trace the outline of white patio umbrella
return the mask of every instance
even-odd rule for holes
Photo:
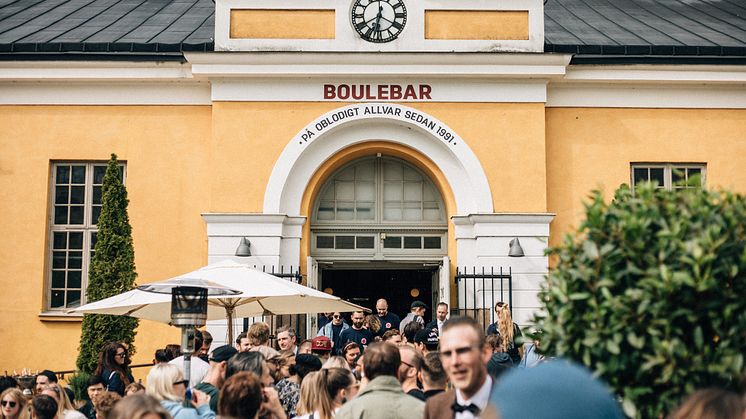
[[[221,287],[239,291],[236,295],[208,295],[208,320],[216,320],[227,319],[230,326],[234,317],[250,317],[264,315],[276,315],[327,312],[348,312],[368,309],[348,302],[328,294],[275,276],[234,261],[227,260],[218,262],[159,283],[177,282],[193,286],[195,280],[203,280]],[[68,311],[74,313],[125,315],[169,324],[171,320],[170,306],[171,295],[147,291],[151,284],[145,284],[133,290],[85,305]],[[229,342],[233,341],[232,327],[228,327]]]

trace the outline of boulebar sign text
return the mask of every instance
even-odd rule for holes
[[[432,90],[431,86],[427,84],[408,84],[404,85],[400,84],[323,84],[323,100],[374,100],[378,101],[393,100],[432,100],[431,94]]]

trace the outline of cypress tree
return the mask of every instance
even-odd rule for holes
[[[102,185],[102,206],[97,225],[98,230],[96,243],[88,274],[87,301],[94,302],[133,289],[137,275],[135,270],[133,242],[127,209],[128,205],[127,191],[123,184],[116,155],[112,154],[107,166]],[[139,320],[131,317],[94,314],[84,314],[77,367],[80,371],[91,373],[95,371],[98,361],[99,353],[105,344],[112,341],[128,343],[130,353],[134,353],[133,342]]]

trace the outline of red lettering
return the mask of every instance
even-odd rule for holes
[[[389,85],[378,85],[378,93],[377,95],[379,100],[387,100],[389,99],[388,94]]]
[[[352,92],[352,98],[356,100],[359,100],[363,98],[364,94],[363,90],[363,85],[353,85],[351,86]]]
[[[419,85],[420,95],[420,100],[426,100],[424,99],[432,100],[430,93],[431,93],[431,86],[429,85]]]
[[[404,95],[403,99],[406,100],[411,98],[412,99],[416,99],[416,93],[414,87],[411,85],[407,85]]]
[[[402,98],[402,89],[400,85],[392,85],[390,86],[391,90],[390,99],[394,100],[398,100]]]
[[[350,86],[345,84],[343,84],[338,86],[337,90],[337,94],[338,98],[344,100],[349,98],[350,96]]]
[[[324,99],[326,100],[335,99],[336,95],[335,94],[335,85],[325,84],[324,87]]]
[[[376,99],[376,96],[371,95],[371,85],[366,85],[365,93],[366,95],[366,99],[370,100],[372,99]]]

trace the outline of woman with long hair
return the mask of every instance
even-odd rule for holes
[[[57,419],[86,419],[84,415],[76,410],[65,391],[59,385],[53,384],[55,385],[45,385],[40,393],[52,397],[57,403],[58,406]]]
[[[367,329],[375,336],[380,336],[381,327],[382,327],[380,319],[376,315],[370,314],[365,317],[364,320],[363,327]]]
[[[105,389],[117,393],[121,396],[125,396],[125,388],[131,383],[135,381],[127,366],[129,364],[128,359],[128,350],[123,344],[115,342],[110,342],[105,345],[100,354],[97,368],[95,374],[101,376]]]
[[[306,376],[311,372],[320,370],[322,366],[321,360],[314,355],[304,354],[298,354],[295,358],[295,363],[289,370],[290,376],[279,381],[275,386],[280,402],[288,417],[294,417],[296,414],[296,408],[300,395],[300,386]]]
[[[514,366],[519,364],[522,356],[518,346],[515,343],[515,339],[522,336],[521,330],[517,324],[513,322],[509,304],[502,302],[498,302],[495,306],[495,310],[497,318],[496,322],[489,325],[486,332],[488,336],[494,334],[499,334],[502,339],[502,347],[503,351],[507,352],[513,362]]]
[[[353,398],[357,393],[357,388],[355,379],[349,370],[341,368],[329,368],[308,374],[301,385],[300,399],[297,410],[300,415],[296,419],[332,419],[340,407],[348,400]]]
[[[192,407],[184,407],[184,403],[186,395],[186,391],[189,381],[185,380],[181,371],[177,366],[169,364],[159,364],[152,367],[147,377],[147,385],[146,393],[160,402],[161,406],[167,410],[174,419],[215,419],[215,413],[210,409],[209,404],[210,396],[198,390],[192,390],[192,398],[191,403]]]
[[[0,396],[0,418],[7,419],[29,419],[29,413],[26,401],[21,390],[14,387],[4,390]]]

